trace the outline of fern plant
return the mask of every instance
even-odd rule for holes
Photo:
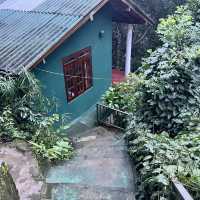
[[[60,122],[60,116],[56,114],[50,115],[48,114],[52,111],[54,103],[45,97],[43,96],[40,83],[33,75],[25,71],[23,73],[17,76],[5,75],[0,76],[0,141],[3,142],[11,141],[18,138],[28,141],[32,146],[34,151],[37,155],[38,158],[48,159],[50,161],[68,159],[72,156],[72,147],[70,141],[65,136],[64,138],[60,136],[57,129],[55,124]],[[66,132],[66,129],[61,131]]]

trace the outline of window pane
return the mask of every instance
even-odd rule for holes
[[[63,59],[64,72],[67,98],[69,102],[78,96],[83,93],[92,86],[92,77],[91,52],[90,48],[86,48],[67,57]]]

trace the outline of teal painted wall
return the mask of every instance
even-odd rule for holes
[[[93,87],[88,90],[68,104],[65,89],[64,76],[56,75],[40,71],[37,67],[33,70],[36,76],[41,82],[44,88],[44,94],[49,97],[56,97],[59,106],[57,112],[61,114],[69,113],[70,121],[78,117],[86,111],[100,99],[102,95],[108,88],[111,84],[112,72],[112,20],[111,13],[109,7],[105,7],[94,16],[94,21],[90,21],[81,28],[69,38],[55,51],[51,55],[46,58],[46,63],[38,66],[40,68],[54,72],[63,74],[62,58],[67,56],[86,47],[90,46],[92,50],[93,80]],[[99,38],[99,32],[102,30],[106,31],[103,38]],[[105,79],[103,80],[95,79],[95,77],[101,77]]]

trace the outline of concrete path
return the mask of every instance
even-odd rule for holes
[[[76,154],[72,160],[63,163],[58,166],[52,167],[48,172],[46,180],[48,187],[48,198],[54,200],[134,200],[134,186],[133,173],[125,147],[124,142],[116,133],[107,130],[101,127],[99,127],[84,133],[80,138],[76,138]]]

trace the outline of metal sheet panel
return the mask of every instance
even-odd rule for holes
[[[34,9],[36,7],[41,3],[45,1],[46,0],[34,0],[30,1],[24,0],[0,0],[0,9],[8,9],[23,10],[29,11]]]
[[[31,3],[26,0],[18,0],[14,1],[12,0],[0,0],[0,69],[8,71],[19,72],[23,67],[30,66],[35,59],[48,51],[55,44],[69,31],[86,15],[97,5],[102,1],[100,0],[36,0]]]
[[[103,0],[67,0],[69,1],[63,0],[46,0],[45,2],[41,4],[37,7],[34,9],[43,12],[53,12],[65,14],[78,15],[85,15],[101,2]]]
[[[61,37],[80,21],[81,17],[77,16],[65,15],[47,14],[27,12],[16,11],[4,10],[0,10],[0,43],[1,41],[0,50],[0,68],[9,71],[20,71],[21,67],[26,67],[32,60],[43,52],[46,52],[50,48],[57,42],[59,41]]]
[[[84,16],[89,15],[96,6],[103,2],[103,0],[36,0],[32,1],[22,0],[0,0],[0,69],[18,72],[24,67],[29,67],[45,55],[53,47],[74,27],[82,20]]]

